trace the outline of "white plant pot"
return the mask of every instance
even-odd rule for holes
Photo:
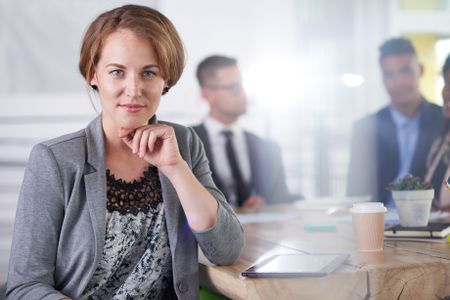
[[[401,226],[408,227],[418,227],[427,226],[429,219],[431,209],[432,201],[434,197],[434,189],[428,189],[430,190],[400,191],[392,191],[392,197],[395,202],[400,219]]]

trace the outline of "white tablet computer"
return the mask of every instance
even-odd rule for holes
[[[335,270],[337,268],[349,257],[349,254],[302,254],[282,254],[274,255],[270,257],[242,272],[241,275],[247,277],[260,277],[264,278],[271,277],[317,277],[324,276]]]

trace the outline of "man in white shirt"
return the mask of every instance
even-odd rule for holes
[[[256,207],[266,203],[270,203],[290,201],[294,198],[288,191],[285,180],[285,176],[279,147],[274,143],[263,139],[241,128],[238,123],[239,117],[247,112],[247,98],[243,87],[241,74],[237,65],[236,59],[223,56],[211,56],[206,58],[197,67],[197,77],[201,90],[202,97],[209,103],[210,111],[208,116],[204,122],[194,128],[204,144],[206,154],[210,161],[210,167],[213,173],[213,178],[218,188],[222,190],[231,204],[235,207]]]

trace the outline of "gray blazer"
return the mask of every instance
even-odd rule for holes
[[[7,299],[60,299],[64,296],[79,298],[93,274],[102,254],[105,236],[106,220],[106,179],[104,157],[105,151],[101,115],[89,124],[86,129],[33,146],[25,173],[18,204],[11,253],[7,285]],[[219,203],[216,223],[210,230],[195,233],[190,229],[176,192],[169,180],[159,172],[164,202],[164,209],[172,257],[174,289],[179,299],[198,299],[198,270],[197,245],[199,245],[207,258],[213,263],[220,265],[232,264],[238,257],[243,246],[243,230],[236,216],[220,191],[214,185],[202,143],[192,129],[178,125],[166,123],[174,128],[181,155],[191,168],[194,174]]]

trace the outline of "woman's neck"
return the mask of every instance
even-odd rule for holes
[[[114,175],[118,179],[122,179],[128,182],[139,179],[142,176],[143,172],[147,170],[150,164],[135,154],[133,154],[131,149],[122,141],[118,135],[116,136],[109,134],[105,131],[105,167],[110,170],[110,173]]]

